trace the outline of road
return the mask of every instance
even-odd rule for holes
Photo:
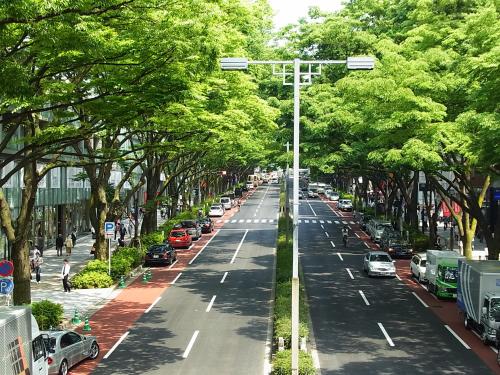
[[[217,220],[217,233],[168,287],[151,309],[140,317],[123,337],[125,337],[108,357],[102,360],[93,373],[98,374],[253,374],[262,374],[269,369],[269,357],[272,333],[270,324],[277,229],[277,217],[279,206],[279,188],[276,184],[259,188],[231,219]]]
[[[368,278],[362,271],[362,255],[374,245],[362,240],[362,232],[355,230],[350,213],[341,216],[320,199],[301,200],[300,207],[299,242],[300,260],[305,282],[321,374],[385,374],[494,374],[473,351],[467,349],[445,326],[441,320],[421,303],[404,283],[397,279]],[[343,222],[353,228],[347,249],[343,248],[341,230]]]

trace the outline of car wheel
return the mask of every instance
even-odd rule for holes
[[[91,346],[90,351],[90,353],[89,358],[92,359],[92,360],[97,358],[99,354],[99,345],[94,341]]]
[[[486,330],[484,330],[481,335],[481,341],[482,341],[484,345],[488,345],[489,344],[489,340],[486,333]]]
[[[472,328],[471,325],[471,321],[467,315],[465,313],[464,322],[464,327],[468,330],[470,330]]]
[[[59,370],[59,375],[67,375],[68,373],[68,365],[66,360],[64,359],[61,364]]]

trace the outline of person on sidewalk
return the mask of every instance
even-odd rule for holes
[[[64,240],[62,234],[58,234],[58,236],[56,239],[56,248],[57,256],[62,256],[62,251],[64,244]]]
[[[73,245],[72,234],[68,235],[65,242],[66,254],[68,256],[70,256],[72,251]]]
[[[71,234],[71,237],[73,244],[72,248],[73,247],[76,245],[76,239],[77,239],[76,235],[76,231],[74,228]]]
[[[64,291],[69,293],[70,292],[69,275],[70,269],[70,265],[68,259],[64,259],[63,266],[61,272],[61,277],[63,285]]]
[[[41,264],[43,263],[43,259],[40,252],[36,247],[33,254],[33,258],[31,261],[31,268],[34,273],[35,271],[36,282],[40,284],[41,278]]]

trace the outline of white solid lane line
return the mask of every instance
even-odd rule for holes
[[[445,328],[461,343],[465,348],[469,350],[471,349],[456,333],[447,325],[445,325]]]
[[[396,278],[400,281],[402,281],[402,280],[398,274],[396,274]]]
[[[414,292],[411,293],[421,302],[421,303],[424,307],[428,308],[429,306]]]
[[[206,312],[209,312],[211,309],[216,298],[216,295],[214,295],[211,300],[208,306],[207,307]]]
[[[354,277],[349,268],[346,268],[346,270],[349,275],[351,279],[354,279]]]
[[[394,347],[395,345],[382,324],[383,323],[377,323],[378,325],[385,337],[391,347]]]
[[[359,238],[361,237],[357,234],[359,233],[355,233],[356,237]]]
[[[171,284],[175,284],[176,282],[182,274],[182,273],[183,272],[179,273],[171,283]]]
[[[216,237],[220,230],[217,230],[215,233],[207,242],[200,250],[190,261],[188,264],[191,265],[201,253],[209,244],[213,239],[214,238]]]
[[[341,261],[343,261],[343,257],[342,257],[341,253],[337,252],[337,254]]]
[[[193,334],[193,335],[183,355],[183,358],[187,358],[192,348],[199,333],[199,330],[196,330]]]
[[[174,262],[167,268],[170,269],[178,262],[178,259],[176,259],[175,262]]]
[[[327,233],[325,230],[324,234],[325,232],[326,237],[329,237],[328,231]]]
[[[321,224],[321,228],[324,229],[325,229],[323,225],[324,224]]]
[[[370,249],[370,247],[367,242],[364,242],[365,246]]]
[[[317,216],[316,212],[314,210],[308,200],[307,202],[308,204],[311,209],[312,213],[313,211],[314,216]]]
[[[498,349],[494,348],[496,347],[490,346],[489,346],[492,351],[498,354]]]
[[[367,306],[370,306],[370,304],[367,299],[363,292],[363,291],[360,290],[358,291],[364,301]]]
[[[145,313],[149,313],[154,306],[160,301],[161,297],[158,297],[148,308],[145,312]]]
[[[233,256],[230,262],[231,264],[234,263],[234,262],[239,251],[248,233],[248,229],[247,229],[244,234]]]
[[[220,282],[221,284],[224,283],[225,280],[228,274],[228,272],[226,271],[223,276]]]
[[[106,354],[103,358],[103,359],[107,359],[113,352],[121,343],[128,335],[129,333],[129,331],[128,331],[122,335],[119,339],[113,346]]]
[[[335,247],[335,243],[334,245],[333,241],[330,241],[331,244],[334,249]]]

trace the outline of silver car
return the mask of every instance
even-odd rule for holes
[[[370,276],[383,276],[396,277],[396,271],[394,263],[391,257],[387,253],[380,251],[371,251],[366,253],[363,259],[363,270]]]
[[[45,343],[49,353],[48,361],[49,367],[49,375],[67,375],[70,368],[87,358],[96,359],[99,354],[99,346],[95,336],[89,336],[81,335],[73,331],[64,330],[58,331],[47,331],[43,332]]]

